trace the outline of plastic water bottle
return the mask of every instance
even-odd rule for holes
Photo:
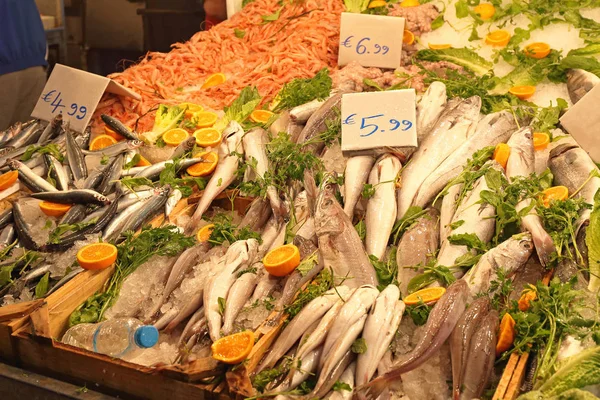
[[[69,329],[63,337],[62,342],[71,345],[114,357],[121,358],[126,355],[132,356],[134,352],[138,352],[144,349],[152,347],[158,342],[159,334],[156,328],[150,325],[144,325],[138,320],[134,318],[115,318],[100,323],[92,324],[79,324]]]

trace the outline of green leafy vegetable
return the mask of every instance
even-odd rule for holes
[[[447,61],[463,67],[479,75],[487,74],[492,68],[493,64],[480,56],[472,50],[467,48],[449,48],[447,49],[437,49],[439,50],[426,49],[418,51],[416,55],[416,59],[427,61]]]
[[[40,146],[32,145],[27,148],[25,152],[21,157],[21,161],[27,161],[31,159],[35,153],[41,155],[46,154],[50,154],[59,161],[62,162],[64,161],[64,156],[60,150],[57,144],[51,143],[46,145]]]
[[[73,224],[60,224],[49,234],[49,238],[48,242],[54,244],[59,243],[63,235],[68,232],[76,232],[81,230],[87,227],[95,224],[95,220],[91,220],[93,221],[75,223]]]
[[[284,311],[288,316],[289,320],[293,319],[302,309],[307,304],[314,299],[322,295],[334,285],[333,273],[328,270],[323,270],[317,276],[314,281],[298,294],[294,301],[289,305],[284,307]]]
[[[240,93],[240,95],[234,100],[230,106],[224,108],[225,116],[227,121],[232,121],[234,120],[240,123],[244,122],[260,103],[261,101],[261,97],[256,87],[245,87]]]
[[[219,313],[223,316],[226,308],[226,299],[222,298],[223,297],[218,297],[218,301]]]
[[[140,154],[138,153],[136,153],[129,162],[125,163],[123,167],[125,169],[130,169],[136,166],[139,162],[141,158]]]
[[[36,286],[35,289],[35,297],[36,299],[43,298],[46,294],[48,292],[49,280],[49,272],[47,272],[40,280]]]
[[[363,199],[368,199],[374,196],[376,189],[373,184],[365,183],[362,190],[361,195]]]
[[[100,164],[103,165],[107,165],[110,160],[110,159],[107,155],[103,155],[100,161]]]
[[[421,217],[427,214],[427,210],[423,210],[420,206],[411,206],[406,212],[402,218],[396,221],[393,227],[392,232],[393,238],[392,243],[396,244],[400,239],[405,232]]]
[[[588,257],[590,277],[589,282],[588,289],[594,293],[598,292],[600,289],[600,191],[595,194],[593,210],[590,216],[590,221],[586,233],[586,243],[588,250]]]
[[[547,107],[538,109],[538,110],[531,125],[533,132],[549,132],[554,129],[555,129],[558,123],[561,112],[567,109],[568,104],[565,100],[561,98],[557,98],[556,102],[557,102],[556,106],[551,106]]]
[[[246,31],[235,28],[234,31],[235,38],[236,37],[240,39],[244,38]]]
[[[362,242],[363,240],[364,242],[366,235],[366,224],[364,220],[365,219],[361,219],[355,226],[355,228]]]
[[[373,255],[369,255],[369,259],[377,275],[378,281],[379,282],[378,289],[382,290],[389,285],[397,283],[396,279],[398,270],[398,267],[396,259],[396,253],[397,247],[394,246],[390,249],[388,261],[381,261]]]
[[[432,21],[431,28],[432,31],[436,30],[443,26],[445,22],[443,13],[440,13],[440,16],[439,14],[437,18]]]
[[[424,303],[421,298],[419,300],[419,304],[412,306],[406,306],[405,310],[405,314],[409,315],[415,324],[415,325],[420,326],[424,325],[427,321],[430,313],[433,307],[434,306],[429,306]]]
[[[553,72],[559,64],[560,54],[557,50],[552,50],[548,56],[544,58],[538,59],[526,56],[523,52],[516,52],[515,55],[519,62],[514,69],[505,76],[500,78],[496,77],[493,79],[495,83],[489,94],[494,95],[506,94],[510,88],[517,86],[528,85],[535,86],[541,82],[547,77],[551,77]],[[557,80],[562,79],[562,77],[555,79]]]
[[[288,372],[291,366],[291,361],[287,360],[277,367],[269,369],[265,369],[256,374],[252,380],[252,384],[255,389],[259,392],[263,392],[266,388],[268,384],[274,381]]]
[[[121,184],[129,189],[133,192],[137,188],[146,186],[149,187],[153,187],[153,182],[147,178],[143,177],[124,177],[120,179]]]
[[[338,381],[334,382],[336,383],[332,386],[332,390],[335,391],[347,391],[351,392],[353,390],[351,386],[349,384],[338,380]]]
[[[263,20],[263,24],[264,23],[272,22],[278,20],[281,12],[282,8],[279,8],[275,13],[268,15],[261,15],[261,19]]]
[[[25,251],[22,255],[0,267],[0,288],[13,283],[12,272],[17,270],[19,275],[36,262],[40,257],[38,253],[34,251]],[[5,258],[11,249],[13,249],[17,242],[16,240],[15,242],[5,249],[3,253],[1,253]]]
[[[307,275],[314,267],[318,262],[318,255],[316,251],[309,256],[304,258],[301,262],[296,269],[303,277]]]
[[[361,338],[356,339],[353,343],[351,347],[351,351],[356,354],[362,354],[366,352],[367,350],[367,344],[365,339],[361,337]]]
[[[166,163],[163,171],[161,171],[159,178],[159,186],[170,185],[174,191],[177,189],[181,192],[183,197],[189,197],[193,192],[193,185],[197,186],[198,190],[202,190],[206,187],[207,181],[206,179],[198,177],[186,177],[180,178],[178,175],[181,169],[179,160],[176,160],[172,162]],[[123,180],[121,180],[122,184]]]
[[[151,131],[144,134],[144,139],[151,144],[155,144],[159,138],[161,138],[164,133],[170,129],[176,128],[183,119],[186,109],[185,107],[171,106],[160,104],[156,112],[154,125]]]
[[[355,13],[361,13],[367,10],[368,8],[369,0],[344,0],[344,3],[346,8],[346,12]]]
[[[279,93],[277,97],[279,101],[275,108],[275,112],[279,112],[283,110],[292,108],[309,102],[313,100],[323,100],[330,96],[332,85],[332,81],[327,68],[323,68],[313,78],[307,79],[295,79],[285,84]]]
[[[595,347],[585,350],[578,354],[568,358],[565,362],[539,389],[545,396],[556,396],[570,389],[586,387],[600,383],[600,345]]]
[[[239,228],[239,226],[233,224],[231,215],[222,213],[214,216],[212,223],[215,224],[208,241],[214,245],[220,245],[227,241],[233,243],[239,240],[245,240],[253,238],[262,243],[262,240],[260,234],[252,230],[248,227]]]

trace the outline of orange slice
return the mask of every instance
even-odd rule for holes
[[[210,127],[215,124],[218,118],[217,114],[210,112],[203,111],[195,114],[194,118],[196,123],[197,128],[201,128]]]
[[[503,47],[507,45],[511,37],[511,36],[507,31],[503,30],[497,30],[490,33],[486,36],[485,41],[488,45],[497,46]]]
[[[190,176],[197,177],[201,177],[210,175],[216,168],[218,161],[218,154],[215,152],[207,152],[199,155],[198,157],[202,158],[203,161],[195,164],[187,168],[186,171]]]
[[[537,297],[537,293],[534,287],[530,285],[528,288],[524,289],[521,296],[518,301],[518,306],[519,310],[524,312],[528,310],[530,306],[530,302],[534,301]]]
[[[403,299],[404,303],[410,306],[419,304],[421,300],[424,304],[430,305],[436,303],[442,296],[446,291],[446,289],[442,287],[433,287],[419,290],[409,295]]]
[[[370,2],[368,6],[369,9],[375,8],[382,7],[387,5],[387,2],[383,0],[374,0]]]
[[[224,74],[222,73],[217,73],[211,75],[206,79],[201,88],[204,89],[216,86],[225,82],[226,78]]]
[[[198,242],[204,242],[208,241],[213,230],[215,225],[213,224],[208,224],[203,227],[197,232],[196,237]]]
[[[499,163],[505,170],[507,165],[507,164],[510,154],[511,151],[510,146],[505,143],[499,143],[496,147],[493,154],[493,159]]]
[[[118,141],[126,140],[125,139],[125,137],[121,135],[116,132],[111,128],[107,125],[106,126],[105,124],[104,129],[105,134],[113,138]]]
[[[543,150],[547,148],[550,142],[550,138],[548,134],[543,132],[535,132],[533,135],[533,141],[534,149],[537,151]]]
[[[217,145],[221,142],[222,136],[221,132],[216,129],[212,128],[202,128],[195,131],[193,135],[196,139],[196,144],[202,147],[213,147]]]
[[[525,85],[523,86],[515,86],[509,89],[509,93],[510,93],[514,95],[520,99],[523,100],[529,99],[531,97],[535,94],[535,86],[531,86]]]
[[[92,151],[100,150],[104,148],[108,147],[117,143],[117,140],[109,135],[104,134],[98,136],[91,141],[89,148]]]
[[[179,105],[179,107],[184,108],[188,107],[187,108],[185,115],[186,118],[191,119],[197,112],[201,112],[205,109],[201,106],[193,103],[183,103]]]
[[[64,215],[73,205],[67,204],[63,204],[50,202],[46,201],[43,201],[39,203],[40,210],[45,214],[49,216],[58,217]]]
[[[187,131],[183,129],[179,128],[173,128],[164,133],[162,137],[164,141],[167,145],[174,146],[178,145],[189,137],[189,135]]]
[[[542,42],[536,42],[530,44],[525,47],[524,51],[527,56],[533,58],[539,59],[544,58],[549,55],[551,49],[549,44]]]
[[[401,7],[415,7],[420,5],[420,2],[417,0],[403,0],[400,4]]]
[[[140,155],[140,158],[137,164],[136,163],[136,167],[140,167],[153,165],[147,159]]]
[[[115,262],[117,257],[118,252],[116,246],[108,243],[94,243],[82,247],[77,253],[77,261],[82,268],[90,270],[99,270],[107,268]]]
[[[270,251],[263,259],[263,263],[266,270],[270,275],[281,277],[288,275],[300,264],[300,255],[299,250],[294,244],[288,244],[286,245],[280,246]]]
[[[450,44],[436,44],[428,43],[428,47],[431,49],[435,50],[442,49],[447,49],[452,47],[452,45]]]
[[[474,12],[479,15],[479,17],[483,20],[487,20],[491,19],[494,15],[496,10],[494,6],[490,3],[480,3],[479,5],[474,8]]]
[[[251,113],[250,118],[253,122],[260,123],[266,123],[270,120],[269,119],[275,114],[271,112],[266,110],[256,110]]]
[[[414,34],[410,31],[405,29],[403,35],[403,43],[408,45],[412,45],[414,42],[415,38]]]
[[[545,207],[549,207],[552,201],[563,201],[567,199],[569,195],[568,187],[562,186],[555,186],[547,189],[542,192],[542,201]]]
[[[515,321],[509,313],[506,313],[503,317],[500,324],[499,329],[498,337],[496,347],[496,357],[498,357],[504,352],[508,350],[513,344],[515,336]]]
[[[254,333],[251,331],[244,331],[239,333],[223,337],[216,341],[211,345],[212,357],[227,364],[236,364],[245,360],[250,353],[254,345]]]
[[[17,181],[18,177],[18,171],[14,170],[15,171],[10,171],[0,175],[0,190],[4,190],[8,188],[14,184]]]

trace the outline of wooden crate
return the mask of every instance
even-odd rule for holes
[[[16,364],[18,361],[15,345],[12,336],[15,332],[28,323],[28,315],[43,305],[43,300],[36,300],[7,306],[0,308],[0,359],[12,364]]]

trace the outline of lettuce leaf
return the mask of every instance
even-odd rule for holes
[[[571,389],[576,389],[600,383],[600,345],[595,347],[585,350],[580,353],[566,359],[564,364],[558,369],[556,373],[549,378],[539,389],[546,398],[556,396]]]
[[[586,243],[588,250],[588,257],[590,277],[588,288],[591,291],[595,293],[600,289],[600,191],[596,193],[594,200],[594,206],[590,216],[590,222],[586,234]]]
[[[447,61],[463,67],[479,75],[485,75],[492,69],[493,65],[491,62],[486,60],[473,51],[467,48],[450,48],[437,50],[427,49],[418,51],[416,55],[416,59],[427,61]]]
[[[155,122],[151,132],[144,133],[145,140],[151,144],[153,144],[168,130],[177,127],[183,118],[187,107],[170,106],[160,104],[155,116]]]

